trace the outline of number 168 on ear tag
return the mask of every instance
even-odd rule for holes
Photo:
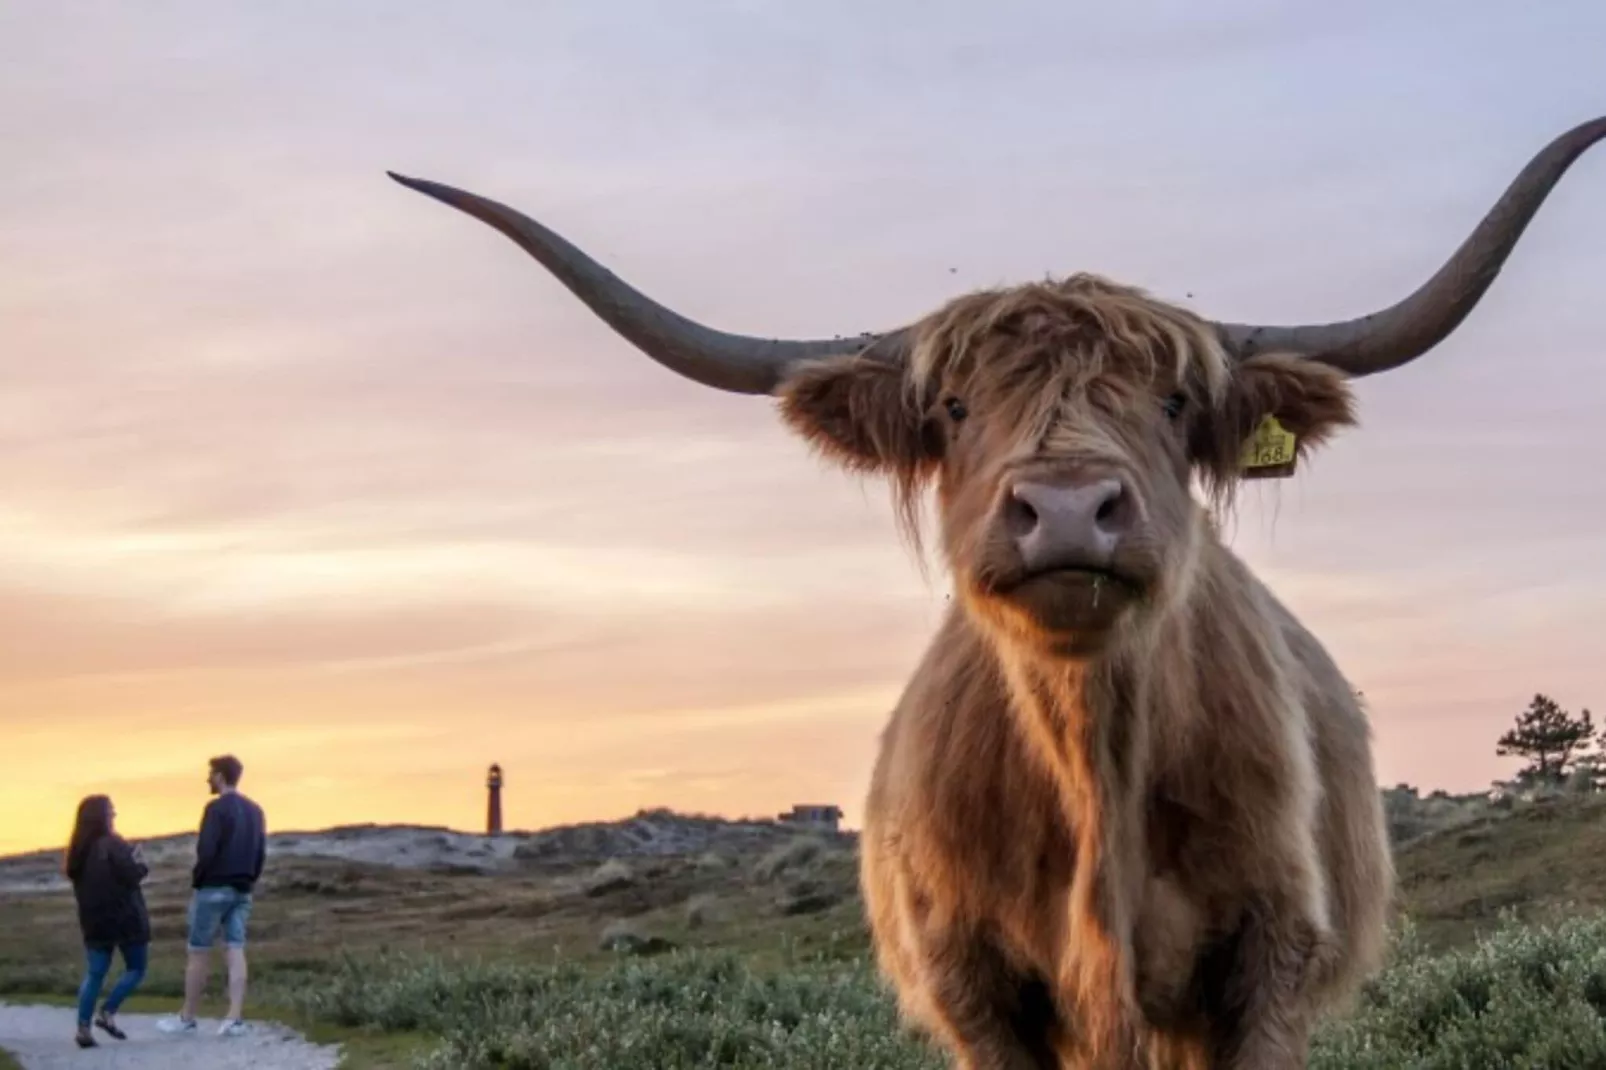
[[[1241,457],[1242,478],[1249,479],[1271,478],[1285,478],[1294,474],[1297,458],[1295,450],[1297,440],[1295,435],[1284,428],[1274,416],[1265,415],[1244,447]]]

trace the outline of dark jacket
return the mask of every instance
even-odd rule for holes
[[[250,893],[262,874],[265,861],[265,821],[263,812],[257,804],[238,792],[227,792],[210,801],[204,811],[197,844],[196,862],[192,872],[192,887],[196,889],[211,887],[231,887],[242,893]]]
[[[121,836],[110,834],[99,838],[89,847],[80,870],[72,882],[84,944],[89,947],[109,948],[121,945],[149,943],[151,936],[147,908],[140,885],[148,872],[148,866],[135,860],[131,846]]]

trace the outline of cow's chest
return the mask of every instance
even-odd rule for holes
[[[1126,944],[1131,950],[1131,978],[1137,1003],[1153,1026],[1178,1024],[1196,1010],[1199,970],[1235,923],[1233,882],[1219,872],[1209,880],[1197,878],[1203,860],[1233,838],[1224,816],[1156,793],[1145,810],[1143,866],[1123,887],[1110,892],[1122,898],[1123,932],[1110,931],[1109,918],[1090,910],[1091,898],[1077,891],[1077,872],[1084,867],[1073,826],[1068,822],[1031,822],[1015,828],[1016,836],[970,842],[966,858],[953,860],[984,892],[980,897],[1009,958],[1030,967],[1030,973],[1047,978],[1072,976],[1088,949],[1078,942],[1078,935],[1099,931],[1102,946]]]

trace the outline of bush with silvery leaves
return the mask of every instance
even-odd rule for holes
[[[417,1065],[427,1070],[680,1070],[707,1067],[762,1070],[947,1070],[939,1052],[899,1029],[892,1000],[863,958],[834,962],[802,959],[781,975],[757,972],[732,953],[678,952],[595,969],[572,963],[494,964],[392,956],[348,960],[303,994],[303,1010],[335,1024],[427,1032],[442,1039]],[[1430,954],[1409,925],[1401,926],[1389,967],[1363,990],[1353,1014],[1318,1031],[1310,1070],[1597,1070],[1606,1066],[1606,914],[1551,925],[1523,926],[1511,919],[1473,946],[1443,954]]]

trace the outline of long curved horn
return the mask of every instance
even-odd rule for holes
[[[1242,358],[1258,352],[1279,351],[1302,354],[1358,377],[1396,368],[1422,355],[1443,341],[1474,308],[1495,279],[1526,227],[1556,184],[1575,160],[1606,135],[1605,116],[1580,125],[1558,137],[1536,154],[1448,261],[1414,293],[1387,309],[1349,321],[1315,325],[1289,326],[1217,325],[1229,350]]]
[[[395,181],[466,213],[500,231],[537,260],[608,325],[658,363],[691,380],[720,390],[749,394],[770,394],[784,377],[787,369],[798,361],[864,351],[890,360],[900,357],[905,339],[902,331],[845,338],[806,340],[769,339],[722,332],[695,322],[648,298],[549,228],[500,203],[435,182],[411,178],[386,171]]]

